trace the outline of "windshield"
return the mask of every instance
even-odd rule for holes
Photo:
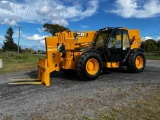
[[[103,32],[99,32],[97,37],[96,38],[95,43],[94,47],[95,45],[95,49],[102,47],[104,47],[105,41],[108,37],[109,33],[110,32],[107,31]]]

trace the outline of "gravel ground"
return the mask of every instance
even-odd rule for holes
[[[37,70],[23,71],[18,73],[1,75],[0,78],[0,119],[5,120],[43,120],[80,119],[85,119],[86,116],[91,118],[95,118],[100,115],[100,112],[104,111],[109,111],[111,108],[125,105],[128,101],[137,99],[151,92],[151,88],[156,87],[160,88],[160,61],[148,60],[144,72],[136,74],[128,73],[126,68],[122,68],[114,70],[110,70],[103,73],[97,80],[93,81],[79,81],[76,75],[68,76],[60,72],[56,73],[52,73],[51,78],[51,87],[46,87],[43,85],[8,85],[7,82],[11,81],[10,78],[32,78],[37,76]]]

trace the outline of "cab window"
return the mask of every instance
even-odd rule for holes
[[[123,49],[129,48],[130,47],[130,43],[129,38],[127,31],[123,31]]]
[[[108,33],[106,32],[101,32],[103,33],[99,33],[98,38],[97,36],[95,48],[105,47],[104,46],[105,40],[108,36]]]
[[[109,39],[107,48],[121,48],[121,31],[113,31],[111,37]]]

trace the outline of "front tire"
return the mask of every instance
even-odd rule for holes
[[[97,77],[101,74],[102,68],[102,59],[98,53],[94,52],[87,52],[83,54],[82,54],[79,58],[76,65],[76,72],[79,77],[83,80],[93,80],[97,78],[99,78]]]
[[[129,57],[128,62],[127,68],[129,72],[138,73],[143,71],[145,67],[146,61],[145,57],[143,52],[139,52],[135,53],[131,53]]]

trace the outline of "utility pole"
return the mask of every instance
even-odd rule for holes
[[[14,26],[17,27],[19,31],[18,44],[18,49],[17,53],[19,54],[19,50],[20,38],[20,32],[21,28],[25,28],[21,26]]]

